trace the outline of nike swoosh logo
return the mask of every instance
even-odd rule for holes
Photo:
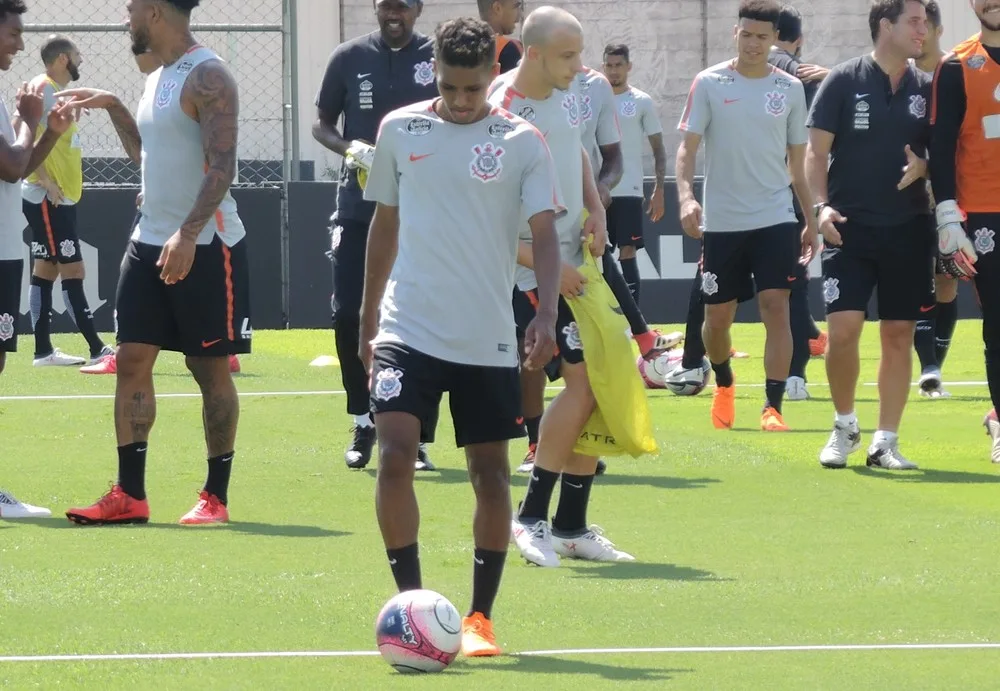
[[[417,162],[434,154],[428,154],[418,155],[410,153],[409,158],[410,162]]]
[[[522,425],[524,422],[524,418],[522,417],[517,417],[516,420],[516,424],[518,425]]]
[[[207,349],[221,342],[222,339],[217,339],[210,341],[205,341],[203,340],[201,344],[203,348]]]
[[[148,447],[143,447],[136,449],[137,452],[141,453],[146,451]]]
[[[921,306],[920,308],[920,312],[925,313],[930,311],[934,309],[934,305],[927,307]]]
[[[797,277],[793,276],[788,276],[787,279],[789,282],[793,282],[795,281]]]
[[[397,560],[395,559],[390,559],[389,562],[390,566],[393,566],[397,564]]]
[[[474,560],[476,564],[480,565],[484,565],[484,560],[482,560],[476,557],[474,557]]]
[[[871,94],[867,93],[856,93],[855,95],[856,99],[861,99],[869,96]]]
[[[366,73],[362,74],[360,72],[357,76],[358,79],[363,79],[366,77],[371,75],[373,73]]]
[[[624,316],[624,314],[623,309],[619,306],[617,306],[611,305],[610,308],[613,312],[619,315]]]
[[[567,485],[574,488],[580,489],[584,488],[582,484],[577,485],[569,482],[566,482]]]
[[[725,98],[724,103],[728,105],[729,104],[735,103],[741,100],[742,99],[726,99]]]

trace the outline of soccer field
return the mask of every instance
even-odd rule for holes
[[[373,619],[394,588],[374,516],[374,469],[347,471],[341,458],[350,433],[337,369],[308,367],[314,357],[334,351],[328,331],[257,332],[236,384],[244,396],[227,526],[181,527],[175,521],[195,503],[205,472],[200,401],[179,355],[164,355],[157,366],[158,415],[149,448],[147,485],[152,516],[149,525],[93,528],[70,525],[62,511],[97,500],[117,474],[112,412],[113,377],[87,377],[71,369],[32,369],[29,336],[0,379],[0,484],[25,501],[53,509],[53,519],[0,523],[0,689],[212,689],[581,688],[732,689],[995,688],[1000,662],[1000,603],[996,581],[1000,520],[1000,468],[992,465],[981,421],[988,409],[979,321],[960,321],[944,373],[951,400],[922,400],[914,387],[901,432],[901,449],[922,468],[907,474],[865,469],[863,450],[841,472],[821,469],[816,458],[829,433],[833,417],[821,358],[809,363],[811,401],[784,404],[791,434],[761,434],[763,327],[736,325],[733,344],[752,358],[733,362],[737,380],[737,430],[716,431],[709,420],[710,391],[692,399],[650,392],[660,456],[609,460],[608,474],[596,480],[589,519],[638,562],[615,564],[567,563],[555,570],[528,567],[512,549],[494,615],[497,637],[506,654],[501,659],[460,659],[440,676],[398,676],[375,653]],[[471,587],[473,494],[445,412],[431,453],[441,472],[417,475],[424,585],[449,597],[464,614]],[[877,326],[865,326],[858,410],[866,446],[876,419]],[[80,337],[57,336],[54,343],[69,353],[79,349]],[[515,476],[514,500],[522,497],[525,476]],[[524,447],[514,444],[511,459],[519,462]]]

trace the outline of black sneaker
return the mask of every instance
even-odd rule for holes
[[[427,453],[425,444],[419,444],[418,451],[415,467],[415,471],[433,471],[437,469],[430,460]]]
[[[602,460],[598,459],[596,469],[595,475],[600,476],[604,474],[607,468],[606,463]]]
[[[376,429],[374,426],[368,427],[362,427],[356,425],[353,430],[353,440],[351,444],[345,452],[344,457],[345,462],[348,468],[353,469],[362,469],[366,467],[370,461],[374,444],[376,440]]]

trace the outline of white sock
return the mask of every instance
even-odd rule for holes
[[[872,441],[872,446],[876,446],[883,443],[891,445],[898,441],[898,433],[881,430],[877,430],[874,435]]]
[[[842,427],[852,426],[857,424],[857,418],[855,412],[851,412],[846,414],[835,413],[835,422]]]
[[[366,414],[362,415],[355,415],[355,425],[364,428],[373,427],[374,423],[372,419],[370,414]]]

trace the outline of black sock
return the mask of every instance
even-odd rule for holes
[[[471,606],[468,617],[477,611],[490,620],[493,605],[501,582],[507,551],[492,551],[476,547],[474,554],[474,564],[473,585]]]
[[[792,356],[788,375],[806,379],[805,369],[810,358],[809,344],[811,327],[815,326],[809,311],[807,282],[803,280],[795,283],[790,295],[789,309],[790,321],[790,328],[793,346]]]
[[[144,484],[146,457],[148,442],[142,441],[118,447],[119,465],[118,484],[126,494],[138,500],[146,499]]]
[[[821,334],[821,331],[813,318],[812,318],[810,312],[809,327],[809,336],[810,340],[814,340],[819,338]]]
[[[208,473],[206,482],[204,487],[204,491],[216,496],[223,505],[227,505],[228,499],[227,495],[234,454],[233,451],[208,459]]]
[[[936,310],[935,345],[936,359],[939,367],[943,365],[949,349],[958,317],[957,299],[947,303],[938,303]]]
[[[594,479],[594,475],[583,476],[563,474],[558,507],[552,522],[552,529],[567,535],[578,534],[587,531],[587,512],[591,487]]]
[[[692,288],[689,300],[689,309],[686,321],[684,347],[682,363],[682,367],[687,370],[700,368],[706,353],[702,335],[702,328],[704,320],[704,307],[700,285],[700,271],[699,278],[692,282]]]
[[[51,354],[53,350],[50,333],[51,325],[51,316],[53,293],[53,281],[38,277],[33,275],[30,280],[29,297],[29,302],[35,341],[35,357],[41,357]]]
[[[518,513],[518,517],[536,520],[548,520],[548,515],[552,494],[559,474],[540,468],[536,464],[530,475],[525,497]]]
[[[641,312],[626,280],[610,252],[605,252],[602,258],[602,272],[606,282],[617,300],[629,324],[633,337],[648,332],[649,328]]]
[[[624,277],[636,305],[640,305],[640,279],[637,260],[635,257],[626,259],[620,259],[623,277]]]
[[[935,335],[936,327],[934,315],[930,313],[927,319],[917,321],[914,334],[914,348],[918,356],[922,373],[929,368],[935,368],[939,366],[936,355],[935,340]]]
[[[93,317],[84,292],[82,279],[63,279],[62,283],[64,299],[68,305],[70,313],[77,327],[88,343],[91,357],[96,357],[100,355],[105,345],[98,335],[94,324]]]
[[[387,549],[386,552],[397,587],[400,592],[422,588],[417,542],[404,547],[395,549]]]
[[[539,434],[539,427],[541,419],[541,415],[537,417],[525,418],[525,426],[527,431],[529,444],[532,446],[537,445]]]
[[[765,408],[770,407],[775,409],[780,414],[782,410],[782,403],[786,385],[785,381],[766,379],[765,386],[766,395]]]
[[[731,359],[727,357],[727,358],[723,363],[719,364],[712,363],[712,369],[715,375],[715,381],[717,386],[726,387],[732,386],[734,382],[733,374],[731,368]]]

